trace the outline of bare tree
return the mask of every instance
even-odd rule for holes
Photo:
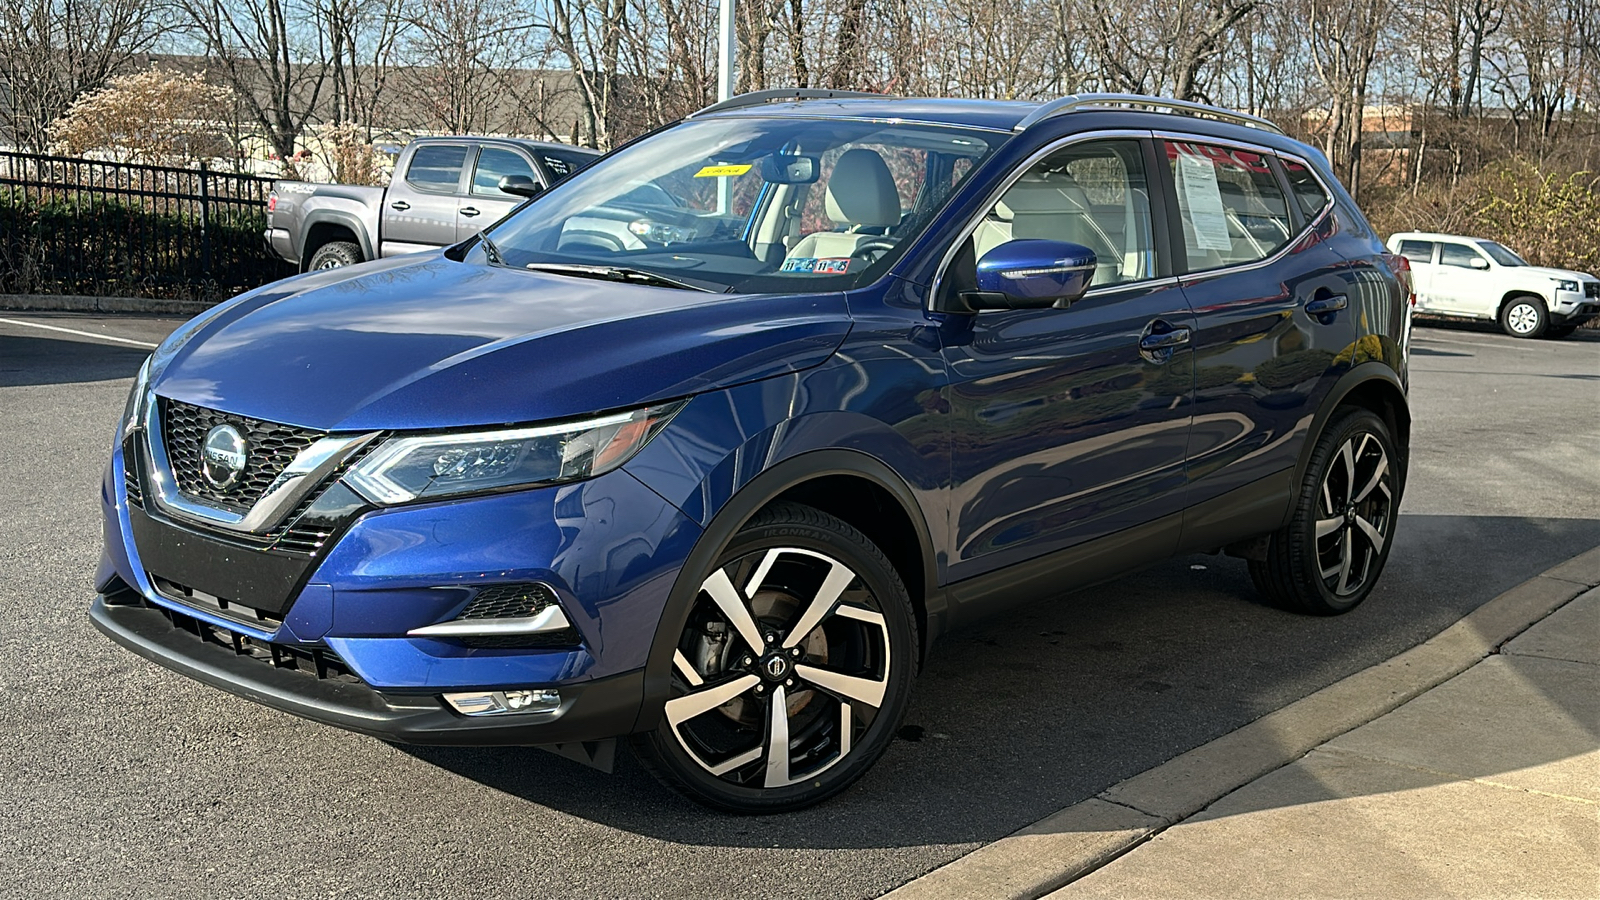
[[[17,146],[38,151],[46,146],[48,128],[80,94],[104,87],[110,77],[129,68],[133,59],[153,46],[166,29],[155,0],[14,0],[0,5],[0,79],[10,102],[0,103],[0,124]]]

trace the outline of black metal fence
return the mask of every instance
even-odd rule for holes
[[[270,255],[263,243],[270,179],[198,168],[186,169],[0,151],[0,293],[121,295],[187,299],[218,299],[293,273],[288,265]]]

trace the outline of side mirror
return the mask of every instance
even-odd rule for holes
[[[1020,239],[1001,244],[987,252],[977,264],[977,290],[962,293],[962,298],[974,309],[1023,309],[1046,308],[1075,301],[1084,294],[1093,278],[1098,258],[1093,250],[1075,243],[1041,239]]]
[[[500,179],[497,186],[501,192],[527,198],[534,197],[543,191],[543,186],[529,176],[523,175],[507,175]]]
[[[1474,256],[1469,261],[1469,267],[1476,270],[1487,270],[1491,267],[1489,261],[1481,257]]]

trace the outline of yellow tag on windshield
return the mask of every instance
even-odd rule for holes
[[[717,165],[707,166],[698,171],[694,177],[698,178],[715,177],[732,177],[745,174],[752,168],[752,164],[739,164],[737,165]]]

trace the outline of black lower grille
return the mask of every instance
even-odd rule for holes
[[[234,600],[218,597],[151,573],[147,573],[158,592],[167,598],[238,623],[266,631],[276,630],[282,623],[282,616],[253,608]]]
[[[323,432],[239,416],[162,398],[160,405],[161,424],[165,447],[177,486],[184,493],[219,505],[239,513],[247,512],[299,452],[324,436]],[[225,488],[215,488],[203,477],[201,451],[207,435],[214,427],[230,423],[244,435],[247,447],[247,458],[244,470],[236,482]]]
[[[555,594],[548,586],[538,583],[513,583],[486,587],[478,591],[468,605],[456,618],[477,620],[527,618],[558,602]],[[557,632],[520,635],[485,635],[460,637],[460,642],[469,647],[489,649],[527,649],[577,646],[581,640],[575,629],[568,628]]]
[[[161,612],[177,630],[191,634],[203,643],[229,649],[237,655],[255,660],[278,669],[297,672],[322,680],[354,684],[364,683],[336,653],[325,646],[288,644],[259,640],[155,604],[145,603],[148,607]]]
[[[138,508],[143,509],[142,485],[139,474],[136,454],[132,453],[133,443],[129,442],[124,449],[125,489],[128,505]]]

